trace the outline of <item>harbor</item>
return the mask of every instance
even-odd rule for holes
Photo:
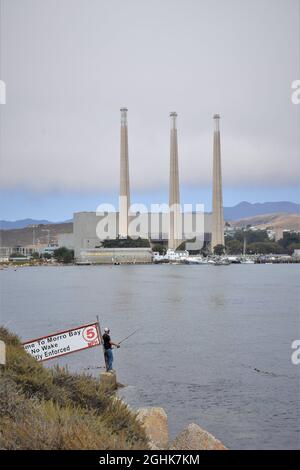
[[[153,253],[153,262],[156,264],[166,263],[171,264],[203,265],[225,266],[232,264],[241,264],[245,265],[254,264],[265,264],[300,263],[300,257],[296,256],[282,255],[248,255],[250,256],[242,255],[207,256],[195,255],[191,255],[186,251],[180,252],[168,249],[164,255],[157,253]]]

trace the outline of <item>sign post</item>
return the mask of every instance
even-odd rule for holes
[[[93,322],[95,323],[88,324],[53,334],[26,341],[23,345],[25,350],[38,361],[44,361],[56,358],[82,350],[102,345],[102,340],[99,322]]]

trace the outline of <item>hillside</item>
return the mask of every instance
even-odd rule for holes
[[[300,214],[300,204],[295,203],[286,201],[275,202],[255,203],[251,203],[244,201],[232,207],[224,207],[224,216],[225,220],[237,220],[248,217],[252,217],[260,215],[271,214],[285,213],[296,214]]]
[[[125,403],[114,396],[103,392],[98,380],[87,375],[71,374],[67,370],[58,368],[52,369],[46,368],[26,353],[18,338],[10,333],[4,328],[0,326],[0,339],[7,344],[7,365],[1,369],[0,380],[0,448],[4,450],[17,450],[21,449],[42,450],[72,450],[77,449],[114,450],[147,449],[147,440],[141,426],[136,419],[136,415],[129,409]]]
[[[18,229],[26,227],[30,225],[48,224],[52,224],[52,222],[45,219],[39,220],[32,219],[30,218],[25,218],[27,219],[22,219],[14,221],[1,220],[0,223],[0,229],[5,230],[14,229]]]
[[[291,230],[300,231],[300,216],[298,213],[294,214],[280,213],[276,213],[274,214],[264,214],[240,219],[231,221],[231,225],[236,226],[245,227],[248,225],[258,227],[261,229],[265,229],[269,228],[275,231],[276,235],[276,238],[281,238],[283,229]]]
[[[63,223],[59,224],[48,224],[44,225],[42,224],[35,227],[29,227],[17,229],[7,230],[0,230],[0,245],[6,247],[14,247],[19,245],[24,246],[33,244],[33,241],[40,244],[48,244],[48,229],[49,231],[49,237],[50,243],[54,241],[58,234],[68,233],[72,233],[73,229],[73,223]]]

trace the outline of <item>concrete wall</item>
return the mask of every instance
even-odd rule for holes
[[[152,263],[152,250],[149,248],[111,248],[101,248],[99,249],[84,249],[80,250],[77,258],[77,262],[81,263],[102,264],[112,264],[116,263],[125,264]]]
[[[108,238],[115,239],[118,233],[118,213],[110,213],[105,216],[97,216],[95,212],[80,212],[74,214],[74,223],[73,230],[74,240],[75,258],[79,258],[81,250],[100,248],[101,240]],[[157,214],[143,213],[141,215],[130,216],[129,235],[132,236],[132,229],[136,226],[139,230],[138,235],[142,238],[151,238],[157,240],[168,240],[168,214],[164,213]],[[205,240],[209,239],[211,228],[211,214],[204,214],[204,227],[199,231],[203,231]],[[195,235],[184,231],[184,239],[191,239]],[[109,229],[103,234],[102,229],[106,227]],[[202,232],[197,238],[203,238]]]
[[[57,242],[59,247],[65,247],[69,249],[74,249],[74,234],[72,233],[63,233],[57,235]]]

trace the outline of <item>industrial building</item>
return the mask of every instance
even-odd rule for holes
[[[106,239],[115,239],[119,231],[119,213],[108,213],[103,215],[99,215],[95,212],[79,212],[74,214],[73,219],[73,235],[75,255],[75,259],[83,262],[84,253],[88,250],[101,250],[101,240]],[[140,238],[145,239],[149,239],[151,244],[163,243],[167,245],[169,239],[168,230],[168,226],[169,218],[167,213],[144,213],[129,216],[128,235],[134,238],[137,232]],[[211,214],[203,214],[203,228],[200,232],[195,243],[187,243],[186,249],[191,250],[201,249],[204,243],[210,242],[211,222]],[[97,234],[99,231],[99,223],[108,228],[107,235],[100,238]],[[190,240],[194,238],[194,233],[184,232],[183,235],[184,240]],[[194,214],[186,213],[185,218],[194,216]],[[134,228],[134,233],[130,231],[130,227]],[[155,229],[158,225],[159,230]]]

